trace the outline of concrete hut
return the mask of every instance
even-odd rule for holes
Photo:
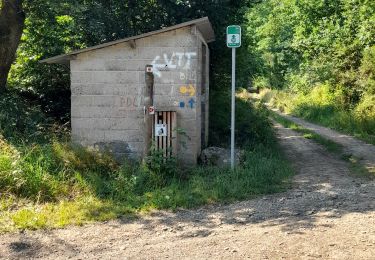
[[[207,145],[208,135],[209,85],[209,49],[207,44],[214,41],[214,32],[208,18],[202,18],[159,30],[99,45],[43,60],[44,63],[61,63],[70,65],[71,75],[71,113],[72,141],[85,146],[93,146],[110,150],[120,160],[126,157],[140,160],[148,153],[152,142],[157,149],[163,150],[166,156],[175,155],[183,165],[195,165],[202,149]]]

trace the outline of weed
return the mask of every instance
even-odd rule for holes
[[[270,115],[276,122],[277,122],[284,126],[302,134],[307,139],[311,139],[318,143],[322,145],[330,152],[338,154],[341,154],[343,150],[343,146],[335,142],[323,137],[320,135],[315,133],[315,132],[305,128],[283,117],[272,111],[271,110]]]
[[[360,163],[360,159],[352,155],[343,154],[342,156],[341,156],[343,160],[347,161],[350,165],[350,168],[352,175],[370,180],[375,178],[375,173],[372,168],[368,168],[364,166],[364,165]]]
[[[138,163],[125,161],[122,165],[117,164],[108,153],[92,148],[85,148],[70,144],[65,136],[57,136],[45,129],[44,138],[33,137],[25,137],[24,129],[20,132],[7,130],[8,126],[0,125],[0,132],[5,133],[0,139],[0,232],[22,229],[55,228],[72,224],[79,225],[95,221],[106,220],[153,209],[167,209],[190,208],[209,203],[227,202],[249,198],[257,195],[282,191],[288,187],[288,181],[293,172],[281,154],[268,119],[266,110],[260,106],[253,106],[246,100],[239,99],[238,136],[245,153],[244,162],[233,171],[228,168],[206,167],[201,166],[182,171],[179,167],[175,158],[165,158],[161,151],[154,150],[143,162]],[[22,119],[28,114],[21,111],[19,120],[33,124],[43,124],[44,120],[32,122]],[[32,129],[36,126],[30,125],[26,129]],[[29,142],[21,140],[25,138],[29,138]],[[226,129],[223,133],[228,133]]]
[[[299,125],[283,117],[272,111],[271,110],[270,115],[275,121],[279,123],[285,127],[292,129],[297,132],[302,133],[304,138],[312,140],[320,144],[326,148],[330,152],[338,156],[342,159],[346,161],[350,164],[350,172],[355,176],[367,178],[371,179],[375,178],[374,172],[370,169],[368,169],[361,164],[357,158],[351,155],[348,155],[344,153],[342,145],[321,136],[312,131],[302,127]]]
[[[263,90],[260,96],[263,101],[278,109],[283,112],[286,112],[305,119],[311,122],[319,124],[354,136],[363,140],[368,143],[375,144],[375,137],[374,96],[370,95],[364,96],[359,103],[352,107],[347,107],[343,95],[339,90],[332,92],[327,84],[313,89],[310,93],[304,94],[296,94],[285,91],[277,91]]]
[[[236,96],[236,124],[235,128],[236,142],[238,146],[254,145],[258,143],[262,143],[264,144],[270,141],[272,142],[276,139],[273,138],[274,134],[273,129],[268,118],[268,112],[263,104],[255,104],[250,100],[250,96],[241,93]],[[230,142],[230,108],[231,110],[230,101],[230,93],[228,92],[222,93],[210,92],[211,102],[210,108],[212,109],[211,114],[213,119],[210,123],[210,143],[215,145],[228,146]]]

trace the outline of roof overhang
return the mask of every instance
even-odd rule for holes
[[[49,63],[47,64],[58,63],[67,64],[71,60],[75,59],[76,55],[82,53],[99,49],[114,45],[121,43],[127,42],[131,45],[138,39],[147,37],[169,31],[179,29],[185,27],[192,26],[196,26],[203,36],[204,40],[208,43],[215,41],[215,36],[214,31],[208,17],[205,17],[198,19],[179,24],[154,31],[114,41],[109,42],[94,46],[79,50],[45,59],[40,61],[42,63]]]

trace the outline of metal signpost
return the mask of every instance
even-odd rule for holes
[[[241,45],[241,27],[237,25],[232,25],[227,27],[227,47],[232,48],[232,88],[231,107],[232,105],[231,112],[231,168],[234,169],[235,161],[235,106],[235,82],[236,54],[236,48],[240,47]]]

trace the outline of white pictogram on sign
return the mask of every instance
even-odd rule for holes
[[[156,124],[155,127],[155,136],[167,136],[167,125],[165,124]]]

